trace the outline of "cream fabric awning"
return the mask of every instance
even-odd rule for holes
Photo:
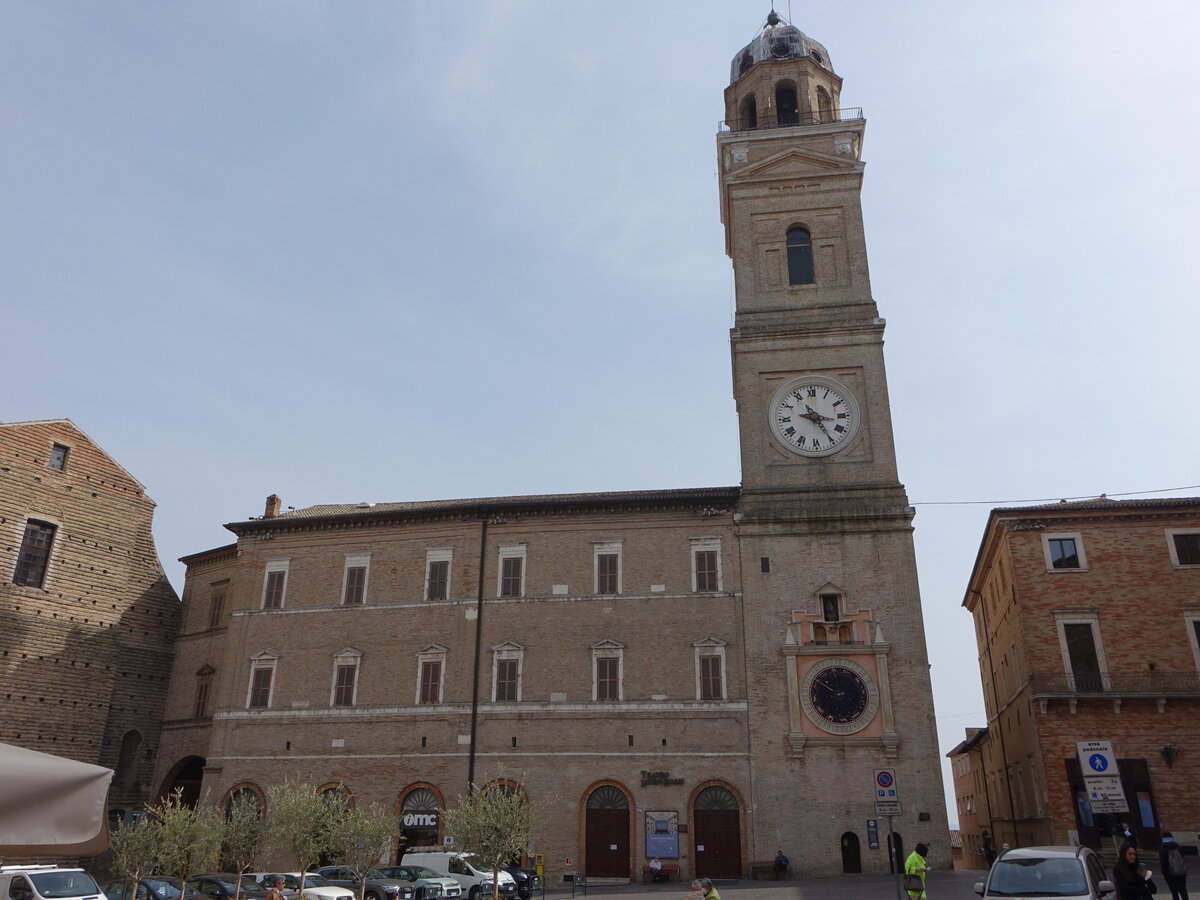
[[[0,856],[15,857],[70,856],[91,856],[104,851],[108,842],[106,798],[113,770],[11,745],[0,743]]]

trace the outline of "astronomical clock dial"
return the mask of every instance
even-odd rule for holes
[[[772,435],[791,452],[808,457],[821,457],[836,453],[848,445],[857,432],[860,424],[860,415],[857,401],[848,388],[833,379],[817,376],[802,376],[786,383],[774,393],[769,412]]]
[[[805,675],[801,691],[801,701],[806,713],[812,721],[823,729],[838,734],[851,734],[861,730],[873,719],[878,703],[878,690],[868,672],[860,665],[848,659],[827,659],[814,665]]]

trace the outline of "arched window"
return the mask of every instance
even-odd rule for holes
[[[125,733],[122,739],[116,770],[116,780],[118,785],[123,788],[128,788],[133,786],[137,780],[138,756],[142,741],[142,734],[134,729]]]
[[[834,117],[831,99],[829,94],[823,87],[818,86],[816,91],[819,119],[822,122],[829,122],[834,121]]]
[[[756,96],[750,95],[743,100],[741,106],[739,128],[744,129],[752,129],[757,128],[758,124]]]
[[[799,108],[796,87],[791,81],[780,82],[776,87],[775,94],[777,121],[778,125],[793,125],[799,123]]]
[[[231,790],[227,796],[225,806],[226,817],[232,816],[235,807],[243,805],[247,806],[255,811],[260,818],[262,815],[264,806],[262,793],[256,786],[246,783]]]
[[[794,226],[787,231],[787,255],[789,279],[789,284],[793,285],[810,284],[815,283],[815,276],[813,260],[811,235],[807,229],[801,226]]]

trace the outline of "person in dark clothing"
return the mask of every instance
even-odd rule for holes
[[[987,830],[988,829],[984,829],[981,836],[981,840],[983,855],[989,867],[994,863],[997,855],[993,839]]]
[[[1112,880],[1116,888],[1117,900],[1152,900],[1153,896],[1150,892],[1147,884],[1145,871],[1139,867],[1137,849],[1127,842],[1121,845],[1119,858],[1112,871]]]
[[[1186,885],[1187,870],[1186,865],[1180,846],[1170,831],[1164,830],[1162,834],[1162,843],[1159,849],[1160,872],[1171,892],[1172,900],[1189,900]]]

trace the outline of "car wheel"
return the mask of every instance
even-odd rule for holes
[[[469,892],[469,896],[470,900],[478,900],[480,894],[480,890],[478,886],[472,886]]]
[[[366,900],[381,900],[378,894],[372,891],[369,891],[365,893]]]

